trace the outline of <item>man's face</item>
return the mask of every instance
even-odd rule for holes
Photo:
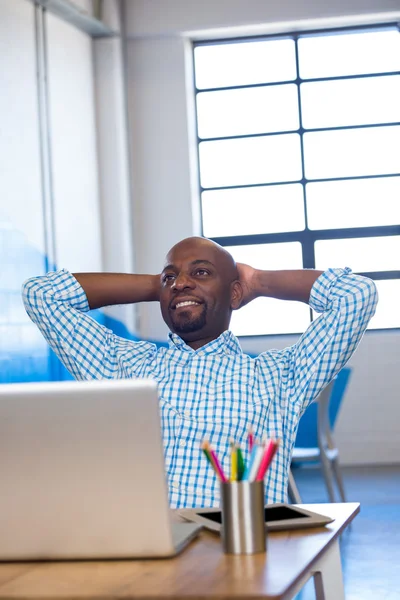
[[[161,274],[161,286],[160,301],[161,309],[164,320],[172,332],[176,333],[193,348],[197,348],[217,337],[229,327],[231,312],[235,302],[231,297],[235,295],[232,284],[237,275],[234,263],[230,256],[218,246],[207,240],[200,238],[190,238],[178,244],[169,252],[165,266]]]

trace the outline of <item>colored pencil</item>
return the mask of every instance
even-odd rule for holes
[[[210,463],[221,482],[225,483],[228,481],[219,462],[215,452],[212,448],[208,441],[204,441],[201,445],[201,449],[202,449],[206,457]]]
[[[231,482],[236,481],[239,479],[238,474],[238,459],[237,448],[234,442],[231,442],[231,473],[230,480]]]
[[[276,453],[279,446],[279,440],[271,440],[266,446],[254,481],[259,481],[264,480],[265,474],[271,463]]]
[[[249,452],[251,453],[253,449],[254,445],[254,436],[253,432],[251,428],[249,428],[248,435],[248,444]]]
[[[219,478],[221,482],[225,483],[229,482],[225,475],[221,466],[214,450],[210,447],[210,454],[215,465],[215,469]]]
[[[238,481],[242,480],[245,470],[245,463],[244,461],[242,452],[240,447],[238,445],[237,448],[237,452],[238,472]]]
[[[258,467],[262,453],[263,448],[256,443],[253,447],[251,455],[248,463],[242,478],[242,481],[251,481],[250,477],[254,470],[254,463]],[[261,449],[261,456],[260,454],[260,448]]]
[[[255,455],[254,460],[249,471],[248,478],[249,482],[254,482],[256,478],[264,452],[264,445],[255,445],[256,452]]]
[[[205,441],[201,443],[201,448],[206,458],[213,469],[215,470],[215,466],[211,457],[209,450],[209,444],[207,441]]]

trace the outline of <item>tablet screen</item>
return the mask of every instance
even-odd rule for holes
[[[265,518],[265,522],[288,520],[289,519],[309,518],[309,516],[287,506],[273,506],[269,507],[267,506],[264,510]],[[217,523],[221,524],[221,511],[216,511],[217,512],[197,513],[197,514],[202,517],[213,521]]]

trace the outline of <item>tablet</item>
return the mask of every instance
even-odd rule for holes
[[[334,520],[330,517],[313,512],[297,506],[283,503],[265,505],[264,510],[266,527],[269,531],[273,531],[319,527],[326,525]],[[221,526],[221,510],[218,508],[199,508],[197,509],[178,509],[178,514],[187,520],[195,522],[202,525],[212,531],[220,532]]]

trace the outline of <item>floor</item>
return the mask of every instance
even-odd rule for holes
[[[342,468],[346,493],[348,501],[356,501],[361,503],[361,511],[341,539],[341,549],[346,600],[400,600],[400,464],[399,466]],[[299,468],[294,471],[296,482],[304,503],[328,502],[326,490],[319,470],[314,468]],[[310,580],[295,600],[315,600],[314,584]]]

